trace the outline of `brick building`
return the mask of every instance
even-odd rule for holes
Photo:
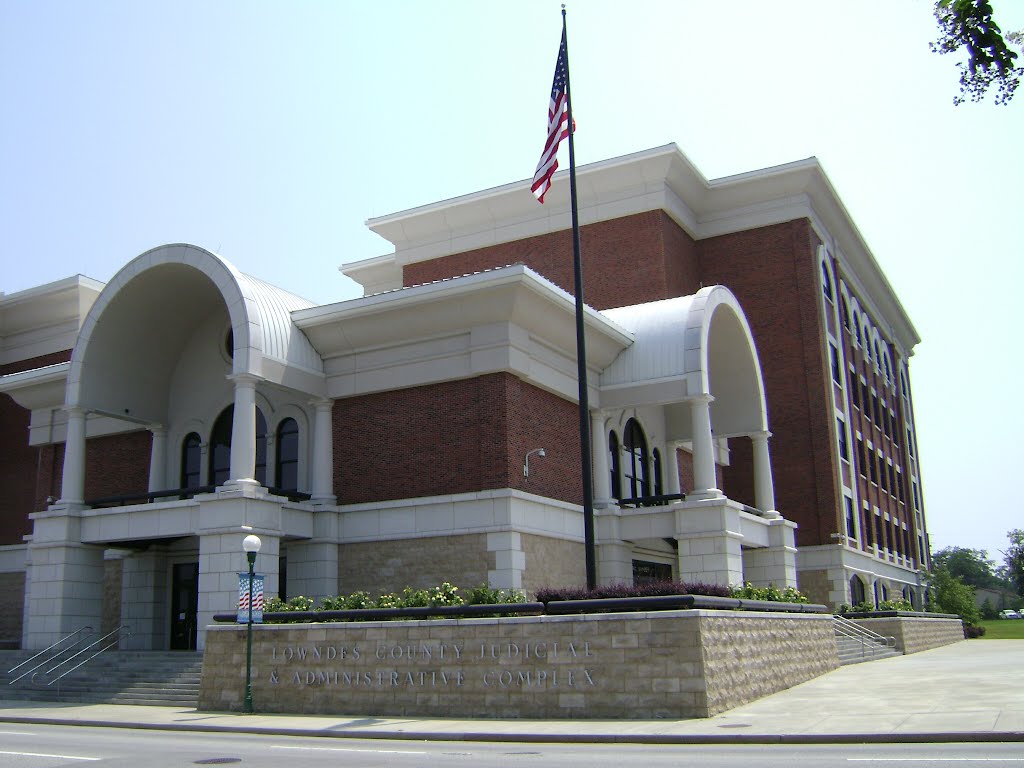
[[[562,175],[539,207],[525,181],[369,221],[369,227],[395,245],[394,253],[341,267],[366,290],[362,298],[318,307],[240,271],[217,255],[191,245],[162,246],[133,259],[106,285],[79,277],[0,297],[0,473],[0,585],[12,609],[0,625],[0,642],[38,648],[83,625],[132,625],[131,645],[146,648],[202,647],[202,626],[235,606],[244,535],[259,533],[267,592],[316,596],[453,583],[530,590],[585,581],[568,186]],[[905,595],[917,601],[928,555],[907,368],[917,334],[817,162],[812,160],[708,182],[673,144],[578,169],[593,453],[598,579],[606,583],[665,577],[723,583],[797,584],[814,599],[835,604]]]

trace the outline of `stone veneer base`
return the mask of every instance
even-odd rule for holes
[[[916,617],[909,615],[896,616],[872,618],[855,618],[856,623],[880,635],[895,638],[897,649],[905,654],[915,653],[965,640],[963,624],[959,617]]]
[[[254,709],[258,712],[385,716],[642,719],[708,717],[813,678],[839,667],[831,615],[702,610],[502,618],[260,625],[253,626],[252,681]],[[246,626],[218,625],[207,628],[199,710],[238,711],[243,706],[246,652]]]

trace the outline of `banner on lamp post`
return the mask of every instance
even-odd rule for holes
[[[264,574],[253,574],[252,579],[252,623],[263,623],[264,596]],[[250,589],[248,573],[239,573],[239,592],[237,618],[237,622],[245,624],[249,622],[249,601]]]

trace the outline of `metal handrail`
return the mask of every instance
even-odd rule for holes
[[[844,637],[854,640],[861,645],[861,655],[865,656],[869,648],[872,656],[883,647],[888,648],[895,648],[896,644],[895,636],[883,636],[857,624],[850,620],[838,615],[833,615],[833,624],[835,632]]]
[[[8,685],[12,685],[28,675],[36,672],[40,667],[44,666],[60,655],[70,651],[81,643],[83,639],[93,632],[93,627],[85,626],[61,638],[54,643],[9,670],[7,674],[11,674],[19,669],[51,651],[72,638],[81,635],[74,643],[57,651],[35,666],[8,682]]]
[[[76,653],[64,659],[48,669],[44,670],[43,674],[48,676],[58,669],[85,654],[95,647],[114,637],[113,641],[102,647],[90,656],[74,666],[66,670],[45,685],[52,685],[98,656],[104,651],[117,646],[120,641],[122,630],[125,631],[126,636],[131,636],[130,625],[120,625],[115,629],[92,642]]]

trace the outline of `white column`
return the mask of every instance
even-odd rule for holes
[[[333,400],[321,399],[311,402],[315,409],[315,415],[313,427],[312,478],[312,501],[327,504],[333,504],[337,501],[333,491],[333,440],[332,417]]]
[[[710,414],[710,405],[714,398],[709,395],[698,395],[690,400],[693,435],[694,491],[688,498],[695,499],[722,498],[722,493],[716,486],[715,459]]]
[[[669,494],[676,494],[681,493],[681,484],[679,470],[677,443],[673,442],[667,442],[665,447],[666,451],[665,463],[667,471],[665,488],[665,492]]]
[[[244,374],[231,377],[235,385],[229,481],[232,484],[257,484],[255,478],[256,428],[256,412],[255,397],[256,377]]]
[[[148,488],[150,492],[162,491],[168,488],[166,480],[166,466],[167,432],[163,425],[154,424],[149,427],[152,436]]]
[[[612,505],[610,481],[609,457],[605,414],[595,409],[591,414],[591,429],[594,503],[595,508],[603,508]]]
[[[751,434],[750,438],[752,442],[755,503],[756,507],[764,512],[775,512],[775,501],[768,442],[771,432],[764,431]]]
[[[68,416],[62,476],[61,502],[65,503],[80,504],[84,503],[85,459],[86,441],[86,410],[77,406],[67,407]]]

